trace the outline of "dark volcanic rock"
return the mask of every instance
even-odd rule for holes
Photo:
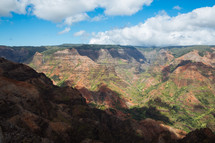
[[[41,52],[45,50],[47,48],[43,47],[14,47],[0,46],[0,57],[2,57],[15,62],[19,62],[21,63],[26,62],[31,58],[32,58],[35,53],[37,52]]]
[[[186,137],[179,141],[179,143],[214,143],[215,141],[215,134],[208,128],[204,128],[202,129],[198,129],[189,133]]]

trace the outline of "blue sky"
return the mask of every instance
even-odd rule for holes
[[[0,0],[0,45],[8,45],[12,46],[31,45],[35,46],[42,45],[57,45],[65,43],[80,43],[103,44],[139,45],[147,46],[148,45],[164,46],[169,45],[188,45],[215,44],[215,0],[18,0]]]

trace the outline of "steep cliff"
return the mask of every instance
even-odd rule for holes
[[[15,62],[19,62],[22,63],[26,62],[26,63],[31,61],[32,58],[36,52],[42,52],[46,50],[48,50],[44,47],[33,47],[29,46],[23,47],[15,47],[1,46],[0,44],[0,57],[3,57],[9,60],[11,60]]]

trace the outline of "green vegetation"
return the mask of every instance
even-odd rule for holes
[[[199,51],[199,55],[203,57],[207,51],[209,52],[213,52],[213,49],[212,51],[211,46],[203,45],[201,46],[178,46],[162,47],[137,47],[140,51],[149,52],[154,50],[159,51],[162,49],[166,49],[170,51],[171,53],[172,51],[173,56],[176,58],[180,57],[194,50],[195,50]]]
[[[50,46],[52,47],[47,47],[46,46],[47,50],[42,52],[42,54],[47,55],[51,55],[56,52],[59,51],[61,51],[66,49],[68,48],[62,47],[56,47]]]
[[[208,106],[206,105],[214,104],[215,102],[214,94],[208,89],[206,88],[208,87],[203,88],[202,86],[202,90],[196,93],[195,96],[195,97],[199,98],[198,99],[202,104]]]
[[[54,75],[50,78],[53,79],[55,81],[59,81],[60,79],[58,75]]]
[[[65,74],[64,78],[57,83],[57,86],[63,86],[64,83],[68,78],[70,76],[66,75]]]
[[[175,58],[181,57],[182,56],[194,50],[198,50],[199,51],[199,55],[203,57],[205,55],[206,51],[211,52],[212,52],[212,50],[210,46],[190,46],[188,47],[167,47],[167,49],[169,49],[171,51]]]

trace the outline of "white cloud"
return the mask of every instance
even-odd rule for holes
[[[106,17],[102,15],[97,15],[99,16],[96,16],[92,18],[91,17],[91,21],[99,21],[107,19],[106,18]]]
[[[181,7],[177,5],[178,6],[174,6],[173,9],[177,10],[181,10],[182,8]]]
[[[80,42],[83,43],[88,43],[89,40],[91,36],[92,35],[83,30],[81,30],[73,34],[73,36],[78,37],[79,37]]]
[[[56,22],[60,22],[65,19],[71,17],[73,17],[80,14],[85,13],[85,12],[94,10],[98,5],[97,2],[98,4],[97,0],[57,0],[31,0],[31,2],[34,6],[34,8],[33,13],[38,17],[43,19],[52,21]]]
[[[80,31],[79,31],[75,33],[74,32],[74,36],[79,37],[77,36],[82,36],[87,33],[85,32],[87,31],[82,30]]]
[[[64,22],[64,24],[69,25],[73,25],[71,24],[75,23],[89,19],[89,16],[85,13],[81,14],[83,13],[72,16],[66,18]]]
[[[206,44],[215,44],[215,19],[213,18],[215,14],[215,6],[211,7],[207,7],[196,9],[191,12],[184,14],[180,14],[175,17],[171,17],[164,13],[158,15],[154,17],[148,19],[144,22],[132,27],[127,27],[120,29],[116,29],[95,34],[89,43],[92,44],[110,44],[133,45],[153,45],[157,46],[176,45],[183,45]]]
[[[94,10],[97,8],[104,8],[105,10],[105,14],[108,15],[131,15],[141,10],[144,5],[149,5],[151,4],[153,0],[86,0],[34,0],[0,0],[0,16],[8,16],[10,12],[22,13],[23,14],[25,13],[25,9],[27,5],[31,5],[33,7],[32,9],[32,13],[39,18],[55,22],[61,22],[68,19],[73,19],[78,15],[82,15],[86,13]]]
[[[58,22],[69,17],[82,13],[85,13],[93,10],[100,7],[105,9],[105,14],[110,15],[131,15],[137,12],[142,9],[143,5],[149,5],[151,4],[153,0],[86,0],[37,0],[31,0],[31,2],[34,6],[34,14],[38,17],[44,19],[53,21]]]
[[[69,27],[67,27],[62,31],[57,34],[62,34],[67,33],[72,29]]]
[[[105,14],[108,15],[131,15],[141,10],[144,5],[149,5],[151,4],[153,0],[86,0],[34,0],[30,0],[30,5],[31,3],[33,7],[32,12],[35,15],[39,18],[55,22],[63,22],[64,25],[70,26],[74,23],[87,20],[94,21],[98,21],[104,18],[104,16],[99,15],[92,18],[90,18],[87,14],[87,12],[93,11],[97,8],[104,8],[105,10]]]
[[[142,9],[143,5],[149,5],[151,4],[153,0],[86,0],[31,0],[0,0],[0,17],[3,16],[8,16],[12,15],[9,13],[13,12],[21,14],[26,14],[26,7],[30,5],[30,8],[27,9],[27,12],[32,14],[39,18],[62,24],[62,25],[67,27],[62,31],[57,34],[62,34],[66,33],[70,31],[70,26],[78,22],[87,20],[94,21],[99,21],[105,18],[101,15],[96,16],[92,18],[87,15],[87,12],[93,11],[97,8],[104,8],[105,10],[105,14],[108,15],[131,15],[137,12]],[[89,37],[88,35],[84,37]]]
[[[144,5],[148,5],[147,6],[151,4],[153,0],[101,0],[100,6],[105,8],[105,14],[108,15],[131,15],[137,12],[142,9],[143,4]]]
[[[25,9],[28,4],[28,0],[18,0],[20,1],[14,0],[0,0],[0,16],[10,16],[10,12],[14,12],[20,14],[25,14],[26,12],[26,10]]]

